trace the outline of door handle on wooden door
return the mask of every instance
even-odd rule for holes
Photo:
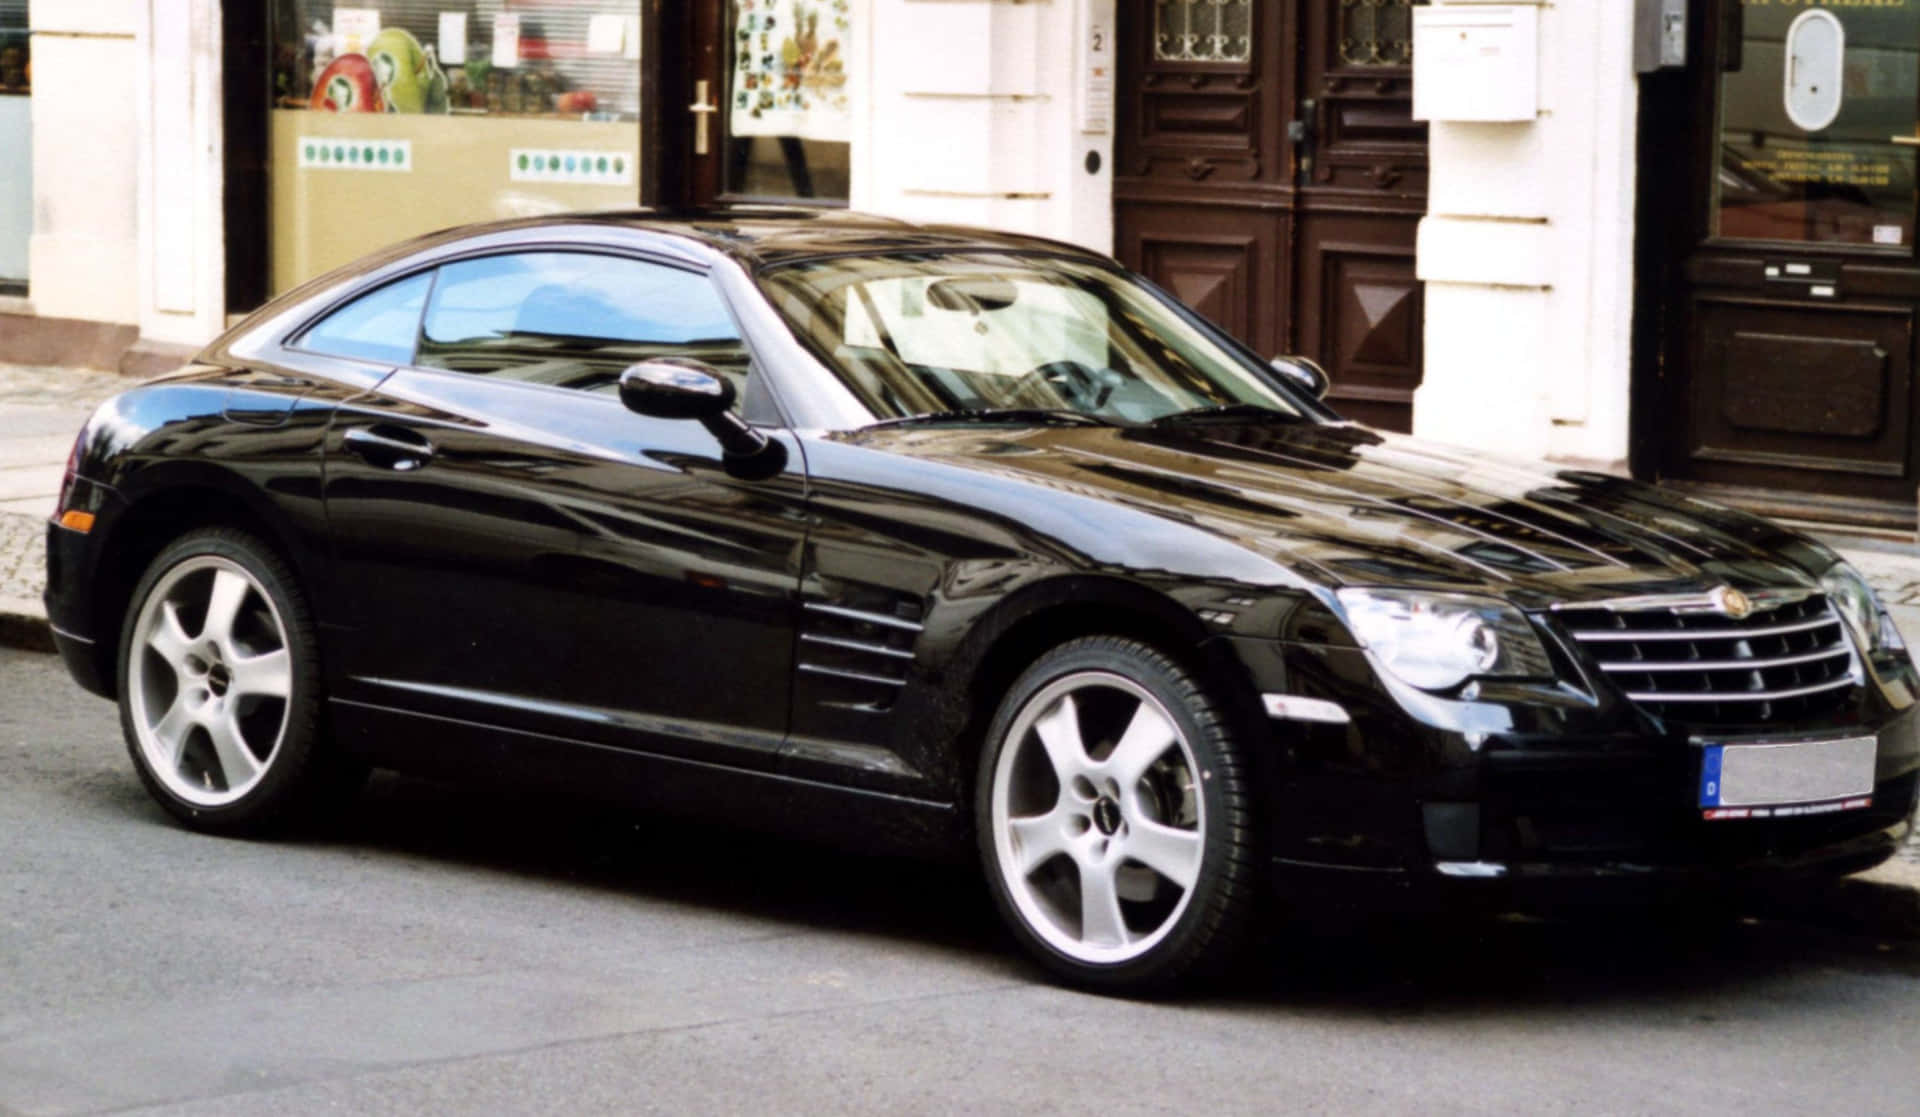
[[[711,82],[706,79],[697,79],[695,83],[695,99],[693,104],[689,105],[688,111],[694,115],[694,155],[708,155],[710,148],[710,117],[717,112],[718,108],[710,99]]]
[[[1288,124],[1287,137],[1294,150],[1296,176],[1309,175],[1313,169],[1316,142],[1318,133],[1318,102],[1312,98],[1299,102],[1299,115]]]

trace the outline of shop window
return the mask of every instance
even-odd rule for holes
[[[31,93],[31,41],[28,29],[27,0],[0,0],[0,95],[25,95]]]
[[[638,4],[613,2],[588,5],[572,0],[365,0],[350,6],[323,0],[276,0],[274,87],[276,106],[343,112],[517,115],[636,119],[639,105]]]
[[[735,197],[842,203],[849,197],[851,112],[849,81],[852,17],[850,0],[730,0],[725,192]]]
[[[1740,40],[1720,53],[1720,159],[1713,187],[1715,234],[1722,238],[1862,248],[1911,255],[1916,221],[1916,148],[1920,143],[1920,2],[1809,9],[1748,1],[1741,10]]]
[[[431,280],[430,272],[387,285],[333,312],[305,333],[295,347],[317,353],[392,365],[408,364],[412,359],[423,308]]]
[[[576,253],[522,253],[470,260],[443,266],[426,313],[417,363],[423,366],[509,378],[574,389],[612,391],[625,367],[665,355],[701,360],[736,379],[736,389],[743,389],[748,357],[731,316],[710,281],[703,275],[636,259]]]
[[[500,218],[631,207],[639,203],[641,3],[635,0],[482,0],[271,0],[268,199],[271,285],[276,292],[399,240],[444,227]]]
[[[31,148],[31,42],[28,30],[27,0],[0,0],[0,294],[24,295],[28,266],[28,244],[32,229],[33,202]]]
[[[1253,11],[1252,0],[1158,0],[1155,6],[1153,47],[1155,60],[1223,63],[1243,63],[1251,58]]]

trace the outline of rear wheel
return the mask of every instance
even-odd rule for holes
[[[1170,658],[1138,641],[1101,637],[1073,641],[1046,654],[1016,681],[1000,705],[983,751],[976,806],[981,852],[994,897],[1015,936],[1051,971],[1079,985],[1117,992],[1150,992],[1225,962],[1247,928],[1255,895],[1251,809],[1237,750],[1222,716],[1196,680]]]
[[[120,710],[128,750],[147,789],[174,817],[199,830],[232,832],[251,831],[284,824],[357,784],[365,770],[330,754],[319,728],[321,703],[317,652],[311,617],[285,564],[253,536],[231,529],[204,529],[170,544],[152,563],[134,591],[121,640]]]

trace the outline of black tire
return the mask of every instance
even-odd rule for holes
[[[225,527],[194,530],[167,546],[149,565],[131,596],[121,627],[117,676],[122,732],[136,770],[151,796],[180,822],[197,831],[238,835],[281,830],[306,821],[351,797],[366,777],[366,767],[339,754],[325,735],[323,691],[314,622],[293,573],[275,552],[247,532]],[[223,626],[212,623],[220,589],[243,584]],[[256,676],[272,687],[252,694],[245,689]],[[206,600],[196,626],[192,602],[203,591]],[[182,643],[168,634],[197,627],[198,633]],[[184,728],[168,719],[181,710]],[[247,753],[225,752],[236,744]],[[174,627],[165,628],[170,608]],[[166,641],[159,646],[141,634]]]
[[[987,732],[976,784],[975,817],[980,855],[993,899],[1015,939],[1051,973],[1073,985],[1100,992],[1141,995],[1165,992],[1195,978],[1224,971],[1247,936],[1259,896],[1253,807],[1239,750],[1221,708],[1187,669],[1148,644],[1120,637],[1089,637],[1063,644],[1040,658],[1009,687]],[[1143,711],[1168,720],[1177,736],[1157,754],[1151,744],[1122,751]],[[1055,748],[1069,712],[1088,767],[1082,779],[1062,778]],[[1154,860],[1179,852],[1171,872],[1162,874],[1131,855],[1175,836]],[[1129,789],[1101,773],[1123,778],[1148,754],[1156,757]],[[1110,917],[1096,914],[1111,889]],[[1055,745],[1043,739],[1042,722],[1050,723]],[[1049,778],[1059,797],[1049,805]],[[1030,847],[1021,835],[1042,835]]]

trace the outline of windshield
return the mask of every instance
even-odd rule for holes
[[[1043,412],[1072,413],[1114,423],[1141,424],[1178,414],[1230,408],[1297,419],[1303,412],[1263,371],[1193,327],[1146,288],[1117,270],[1074,259],[980,252],[843,257],[803,261],[767,269],[761,280],[773,304],[802,338],[809,339],[833,371],[879,420],[1006,413],[1015,421]]]

